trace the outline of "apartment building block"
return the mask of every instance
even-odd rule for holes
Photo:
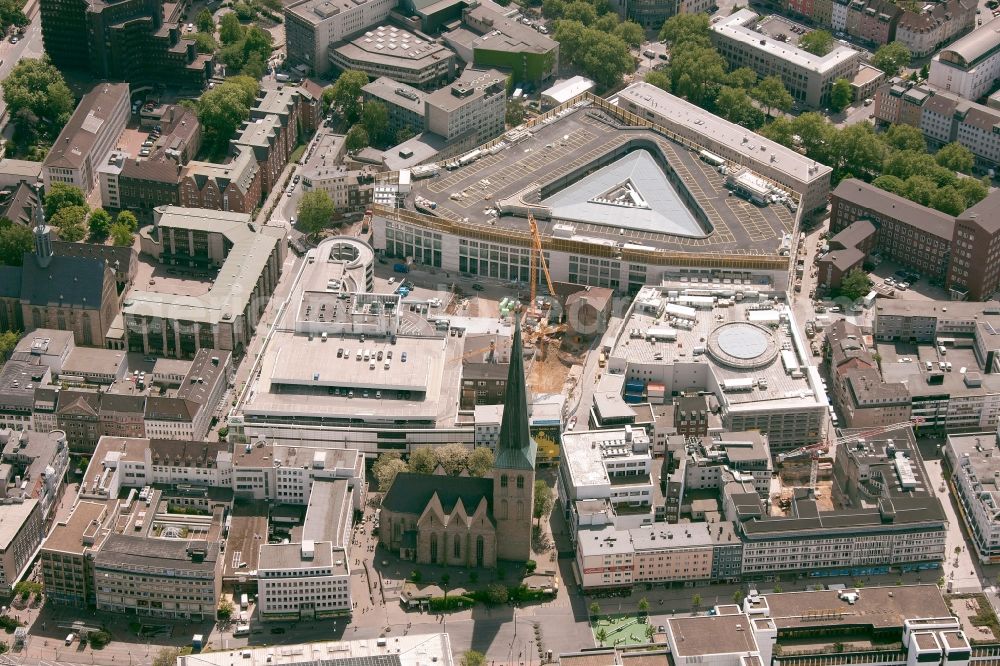
[[[198,53],[194,41],[183,37],[180,24],[180,11],[174,5],[166,5],[160,0],[127,0],[115,2],[62,2],[58,0],[46,0],[40,3],[42,35],[46,52],[58,68],[88,72],[93,78],[128,81],[135,85],[158,83],[200,92],[211,76],[214,61],[212,55]]]
[[[493,69],[482,70],[467,68],[458,79],[446,87],[430,93],[425,99],[425,129],[442,137],[449,143],[464,141],[471,145],[479,145],[502,134],[505,128],[506,92],[507,77],[500,71]]]
[[[333,480],[315,480],[310,491],[300,539],[289,543],[261,545],[258,569],[258,605],[261,617],[267,620],[321,618],[350,614],[352,607],[350,583],[351,569],[347,551],[351,533],[354,487],[347,479]]]
[[[743,9],[711,25],[712,42],[733,68],[750,67],[762,77],[778,75],[797,102],[812,108],[821,108],[829,104],[830,91],[835,80],[842,78],[851,80],[857,72],[860,64],[860,52],[847,46],[837,45],[825,56],[817,56],[786,42],[779,41],[755,29],[760,15],[748,9]]]
[[[353,35],[385,21],[398,4],[395,0],[367,0],[360,2],[349,0],[301,0],[284,7],[284,15],[288,53],[287,61],[290,66],[303,66],[313,75],[324,76],[329,72],[330,64],[327,55],[330,45],[344,40]]]
[[[98,168],[105,162],[125,128],[130,112],[129,83],[100,83],[85,95],[43,161],[42,173],[44,186],[48,188],[55,182],[67,183],[78,187],[89,196],[97,182]]]
[[[994,191],[981,201],[966,210],[956,218],[951,265],[949,271],[947,284],[954,295],[964,299],[978,301],[990,299],[1000,286],[1000,193]]]
[[[928,84],[946,91],[952,92],[968,100],[976,100],[992,91],[995,82],[1000,76],[1000,24],[997,19],[993,19],[943,49],[932,58],[929,69]]]
[[[998,503],[998,479],[1000,475],[1000,452],[998,448],[998,435],[996,431],[961,435],[948,435],[944,449],[945,458],[957,499],[963,509],[960,513],[973,543],[980,564],[1000,564],[1000,518],[997,513]]]
[[[370,78],[389,77],[420,89],[433,89],[446,84],[454,78],[457,66],[456,55],[442,44],[427,40],[407,30],[388,25],[380,25],[353,39],[330,47],[328,54],[332,73],[350,70],[358,70],[367,74]]]
[[[691,583],[695,581],[707,581],[712,574],[713,540],[707,523],[686,524],[658,524],[652,527],[621,530],[611,527],[583,530],[577,533],[576,566],[581,576],[581,586],[587,590],[631,586],[638,583]]]
[[[900,16],[896,30],[896,40],[904,44],[910,51],[912,58],[923,58],[929,56],[946,44],[963,34],[975,29],[977,3],[972,0],[947,0],[943,2],[923,6],[919,11],[906,11]]]
[[[362,87],[362,93],[366,101],[378,101],[386,107],[388,113],[389,125],[388,131],[394,136],[398,135],[400,131],[405,129],[414,136],[425,130],[425,103],[427,94],[425,92],[387,77],[379,77]]]
[[[874,352],[865,345],[863,332],[858,327],[844,320],[839,320],[826,329],[826,338],[829,354],[833,396],[843,416],[844,426],[851,428],[875,428],[907,421],[911,415],[911,396],[906,384],[899,382],[888,383],[883,380],[874,357]]]
[[[948,273],[954,225],[953,217],[918,204],[855,179],[849,179],[840,183],[831,195],[831,232],[839,232],[860,219],[869,220],[877,229],[877,240],[874,248],[883,256],[935,279],[944,280]]]

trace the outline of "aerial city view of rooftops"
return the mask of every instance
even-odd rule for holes
[[[1000,111],[1000,0],[753,0],[748,6],[732,0],[180,0],[0,1],[0,30],[0,666],[531,666],[995,666],[1000,652]]]

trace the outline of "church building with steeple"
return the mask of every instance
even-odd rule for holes
[[[21,266],[0,267],[0,311],[20,313],[16,327],[28,331],[43,328],[72,331],[76,345],[104,347],[107,334],[118,312],[118,297],[114,271],[102,259],[55,254],[53,250],[53,231],[46,223],[42,205],[37,205],[34,217],[34,252],[25,252]]]
[[[526,562],[531,556],[531,535],[537,446],[529,434],[527,396],[520,325],[518,320],[515,329],[500,431],[495,453],[495,464],[491,474],[482,478],[436,474],[399,473],[383,499],[379,528],[380,543],[390,550],[418,563],[470,567],[496,567],[498,560]]]

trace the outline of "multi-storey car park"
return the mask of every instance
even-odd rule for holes
[[[643,284],[658,283],[666,270],[743,280],[759,274],[780,291],[788,286],[788,253],[801,211],[825,205],[830,171],[799,154],[699,110],[695,114],[684,101],[645,84],[635,84],[610,102],[587,93],[449,163],[417,166],[411,171],[412,181],[400,178],[401,207],[375,206],[373,247],[389,256],[402,257],[440,269],[504,281],[528,282],[531,239],[527,217],[534,216],[553,279],[635,293]]]

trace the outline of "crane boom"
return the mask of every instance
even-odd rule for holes
[[[861,439],[880,435],[914,425],[919,425],[926,420],[922,417],[914,417],[909,420],[875,428],[868,430],[856,433],[834,440],[834,444],[838,445]]]
[[[543,253],[541,239],[537,223],[530,211],[528,217],[529,228],[532,240],[529,268],[530,292],[530,301],[529,310],[537,313],[538,309],[536,305],[538,270],[540,264],[550,295],[555,296],[555,291],[549,270]]]

